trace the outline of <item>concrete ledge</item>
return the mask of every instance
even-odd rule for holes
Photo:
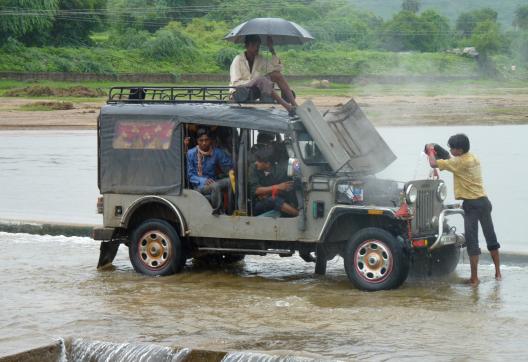
[[[40,235],[51,235],[55,236],[57,235],[70,236],[91,237],[94,225],[75,224],[65,224],[31,221],[0,220],[0,231],[11,233],[24,233]]]
[[[70,362],[69,355],[72,344],[72,339],[67,337],[64,341],[58,340],[44,346],[33,348],[29,350],[6,356],[0,355],[0,362],[54,362],[61,361]],[[177,347],[171,347],[175,352],[189,350],[178,359],[182,362],[220,362],[230,353],[223,351],[202,350],[198,349],[194,350]],[[275,356],[269,355],[269,361],[275,361]]]
[[[46,346],[37,347],[32,349],[7,356],[0,355],[0,362],[55,362],[59,361],[62,354],[62,341],[57,341]]]

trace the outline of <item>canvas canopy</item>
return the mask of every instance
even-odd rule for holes
[[[181,103],[180,104],[117,104],[107,105],[102,108],[99,118],[99,188],[102,193],[157,194],[180,194],[184,180],[184,152],[182,142],[183,135],[182,124],[190,123],[260,130],[285,133],[289,128],[288,116],[283,111],[236,107],[225,105]]]

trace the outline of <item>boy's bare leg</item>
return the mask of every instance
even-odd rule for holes
[[[479,258],[478,254],[473,256],[469,256],[470,262],[471,275],[469,280],[470,284],[475,285],[479,284],[478,273],[478,268]]]
[[[500,261],[499,250],[497,249],[495,250],[491,250],[490,253],[492,259],[495,266],[495,279],[497,280],[501,280],[502,276],[501,277],[500,266]]]
[[[270,78],[273,82],[277,84],[281,91],[285,93],[286,96],[290,102],[291,105],[295,107],[297,106],[297,104],[294,97],[290,87],[283,75],[279,72],[277,71],[273,71],[275,72],[270,73]]]
[[[286,203],[283,203],[281,207],[281,211],[291,216],[298,216],[299,213],[297,209],[285,202]]]

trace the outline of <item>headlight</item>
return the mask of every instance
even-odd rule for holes
[[[412,204],[416,202],[418,191],[416,187],[413,185],[411,184],[407,186],[405,194],[406,196],[406,200],[408,204]]]
[[[444,201],[446,199],[447,195],[447,188],[446,184],[442,182],[442,183],[439,184],[437,190],[437,196],[440,201]]]

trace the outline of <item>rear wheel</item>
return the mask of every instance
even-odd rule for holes
[[[164,220],[156,219],[150,219],[141,223],[132,233],[129,250],[129,256],[135,271],[146,275],[157,276],[171,275],[180,271],[184,265],[185,261],[183,253],[181,241],[175,229],[171,224]]]
[[[409,259],[404,251],[403,246],[391,233],[379,228],[365,228],[354,234],[345,247],[344,259],[345,269],[349,279],[353,285],[360,289],[368,291],[374,291],[397,288],[406,280],[409,269]]]

